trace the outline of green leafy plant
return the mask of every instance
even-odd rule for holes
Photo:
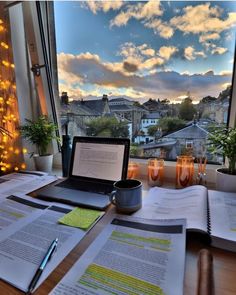
[[[56,125],[52,122],[51,122],[47,116],[43,115],[44,116],[40,116],[37,120],[32,120],[26,119],[27,123],[19,128],[22,136],[28,140],[30,142],[36,146],[37,150],[37,151],[40,156],[47,155],[47,150],[50,143],[53,139],[54,139],[59,142],[60,141],[59,137],[57,137],[55,132],[58,130],[57,125]]]
[[[227,157],[229,162],[228,173],[229,174],[236,174],[236,166],[235,168],[236,162],[236,128],[232,128],[228,127],[230,128],[225,128],[218,130],[214,131],[208,138],[209,142],[211,145],[211,151],[214,153],[221,152],[223,156]]]

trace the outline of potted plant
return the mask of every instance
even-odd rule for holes
[[[213,153],[217,153],[221,152],[222,155],[228,159],[228,167],[222,168],[217,169],[216,174],[216,188],[219,190],[236,192],[236,135],[236,128],[227,127],[229,128],[224,128],[220,130],[214,131],[209,137],[209,141],[211,145]]]
[[[48,153],[48,149],[49,145],[52,141],[54,139],[57,141],[61,140],[56,135],[55,131],[57,131],[57,126],[52,122],[50,120],[47,116],[43,115],[36,120],[32,120],[26,119],[26,124],[20,127],[20,132],[23,137],[36,146],[37,153],[31,153],[34,158],[35,164],[36,169],[41,171],[50,172],[52,168],[53,155]]]

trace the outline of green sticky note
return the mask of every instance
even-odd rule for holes
[[[58,220],[59,223],[70,226],[74,227],[78,227],[84,230],[87,230],[103,213],[103,212],[95,210],[82,208],[76,208],[69,212],[70,213],[64,215],[63,217]]]

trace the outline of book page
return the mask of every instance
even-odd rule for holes
[[[156,187],[151,188],[148,193],[147,197],[143,197],[143,207],[133,215],[135,216],[145,218],[154,219],[187,218],[187,229],[198,229],[207,232],[207,190],[204,186],[196,185],[187,188],[181,189],[168,189]]]
[[[53,257],[48,264],[42,274],[37,284],[36,289],[43,281],[73,248],[85,235],[87,231],[59,224],[57,221],[74,208],[70,206],[60,204],[47,206],[47,202],[42,201],[27,197],[10,196],[0,203],[0,221],[1,225],[0,248],[0,256],[1,260],[0,269],[0,278],[5,281],[24,291],[27,291],[29,284],[40,264],[52,241],[58,238],[58,245],[57,250]]]
[[[129,217],[117,216],[111,223],[107,225],[103,231],[90,246],[56,287],[52,290],[51,295],[82,295],[130,294],[143,295],[155,294],[183,295],[183,288],[185,257],[185,220],[147,220]]]
[[[233,251],[236,251],[236,246],[235,241],[236,243],[236,193],[223,192],[217,191],[209,191],[208,194],[210,214],[211,224],[211,228],[212,244],[215,246]]]
[[[15,195],[22,196],[53,182],[57,180],[57,177],[53,175],[47,175],[46,173],[40,172],[31,172],[33,173],[27,172],[29,173],[23,172],[25,173],[13,173],[5,175],[0,178],[0,197],[4,198],[11,195]]]

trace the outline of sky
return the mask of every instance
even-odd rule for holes
[[[219,93],[231,84],[235,45],[236,23],[236,1],[160,1],[156,0],[144,1],[91,1],[54,1],[55,17],[59,86],[60,93],[66,91],[70,99],[88,99],[101,98],[103,94],[107,94],[109,98],[122,97],[134,100],[142,103],[150,98],[155,99],[168,99],[172,102],[180,102],[189,93],[194,103],[208,95],[218,97]]]

